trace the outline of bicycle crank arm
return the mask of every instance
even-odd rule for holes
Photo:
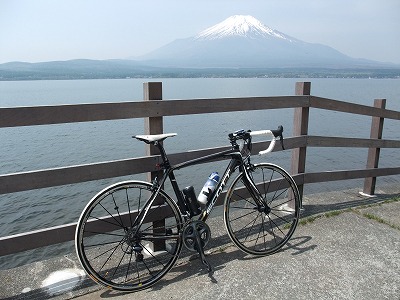
[[[200,257],[202,264],[206,266],[207,268],[208,273],[210,273],[212,272],[212,268],[210,264],[208,262],[205,256],[205,255],[202,243],[199,232],[196,229],[195,234],[195,241],[197,250],[200,256]]]

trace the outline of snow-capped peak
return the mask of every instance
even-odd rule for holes
[[[213,40],[231,36],[256,37],[273,37],[281,39],[290,40],[290,38],[281,33],[270,28],[266,26],[254,17],[247,15],[235,15],[228,18],[220,23],[206,29],[198,34],[195,38],[198,39]]]

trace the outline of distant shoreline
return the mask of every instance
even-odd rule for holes
[[[133,70],[129,72],[125,71],[105,70],[98,72],[90,70],[68,70],[59,69],[46,72],[35,70],[26,71],[10,70],[4,70],[0,69],[0,81],[18,81],[41,80],[71,80],[94,79],[126,79],[149,78],[320,78],[375,79],[400,79],[400,69],[166,69],[143,71]]]
[[[89,79],[114,79],[137,78],[400,78],[400,66],[396,65],[384,66],[367,66],[363,65],[355,66],[348,66],[340,64],[336,65],[317,65],[274,67],[192,67],[158,66],[157,62],[141,62],[130,60],[99,60],[77,59],[79,60],[61,61],[54,61],[38,63],[12,62],[0,64],[0,81],[35,80],[66,80]]]

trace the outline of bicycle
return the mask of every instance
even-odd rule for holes
[[[283,127],[279,126],[277,130],[247,131],[242,130],[229,134],[231,149],[191,160],[172,166],[161,142],[177,133],[133,136],[138,140],[158,147],[162,161],[159,167],[163,175],[151,182],[133,180],[116,183],[102,190],[90,200],[81,214],[76,230],[75,242],[77,255],[84,269],[94,281],[116,290],[135,291],[150,287],[163,277],[172,267],[178,258],[183,246],[199,253],[202,264],[212,273],[212,268],[205,257],[204,248],[210,239],[211,231],[206,221],[214,206],[231,176],[236,170],[240,171],[227,190],[224,202],[224,221],[228,234],[235,245],[246,253],[254,255],[268,255],[277,252],[288,242],[298,223],[300,207],[300,195],[295,181],[283,168],[271,163],[252,164],[250,160],[252,141],[252,137],[258,135],[268,135],[272,137],[269,147],[259,154],[265,154],[272,151],[278,137],[283,148]],[[222,157],[231,157],[229,164],[213,192],[209,193],[207,205],[199,205],[192,186],[180,191],[173,171]],[[171,184],[177,201],[175,201],[164,191],[163,186],[168,178]]]

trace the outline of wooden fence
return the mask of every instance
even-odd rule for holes
[[[0,108],[0,128],[7,127],[25,126],[137,118],[146,118],[145,134],[163,133],[163,116],[188,115],[240,111],[295,108],[293,136],[285,139],[285,147],[292,150],[292,173],[302,193],[304,184],[361,178],[365,178],[364,194],[374,194],[376,177],[400,174],[400,165],[389,168],[378,168],[380,148],[400,148],[400,140],[382,140],[383,120],[387,119],[400,120],[400,112],[385,109],[385,99],[376,99],[373,107],[318,97],[310,95],[311,84],[307,82],[296,83],[296,96],[291,96],[178,100],[162,100],[162,83],[158,82],[144,83],[144,101],[134,102],[51,106],[7,108]],[[148,156],[121,160],[9,174],[0,175],[0,194],[4,194],[69,184],[142,173],[155,172],[159,157],[153,148],[148,148]],[[372,117],[370,139],[317,136],[308,135],[308,129],[310,109],[314,108],[368,116]],[[366,169],[306,173],[306,156],[308,147],[356,147],[369,149]],[[0,238],[0,256],[73,240],[75,231],[76,223],[62,225]],[[220,147],[169,155],[173,163],[181,162],[225,149],[227,147]],[[254,143],[254,153],[266,148],[266,143]],[[280,146],[278,142],[275,151],[281,151]]]

